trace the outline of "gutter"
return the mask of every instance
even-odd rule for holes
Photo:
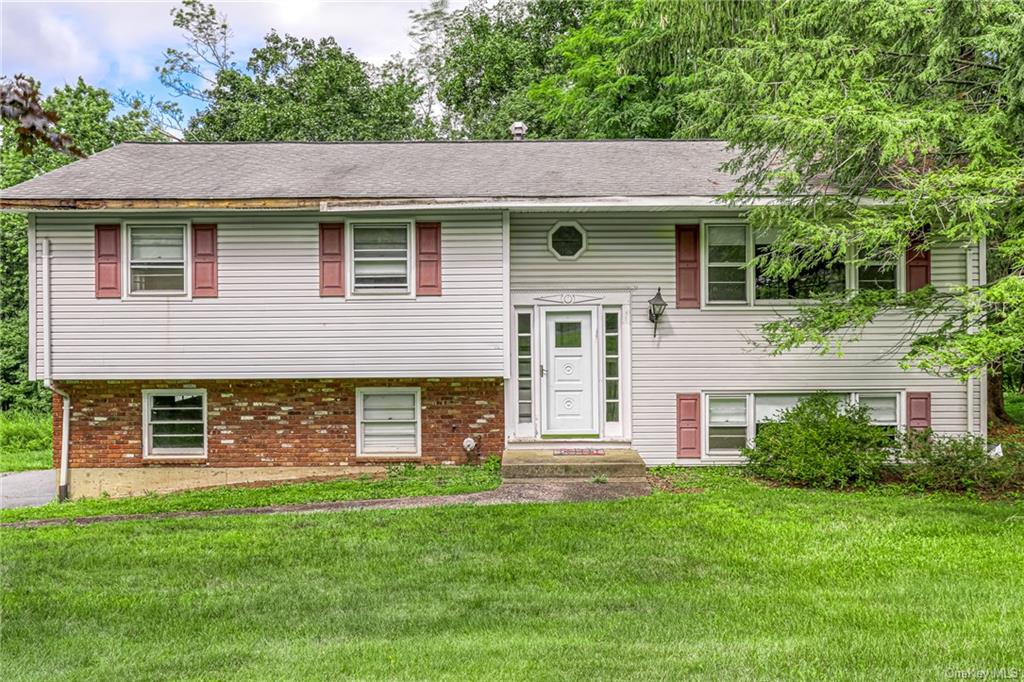
[[[43,240],[42,274],[43,278],[43,321],[44,343],[44,386],[60,397],[62,406],[61,454],[58,489],[58,500],[62,502],[68,499],[69,491],[71,398],[69,394],[54,384],[52,380],[51,283],[50,271],[51,243],[48,238]]]

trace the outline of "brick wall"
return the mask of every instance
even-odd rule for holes
[[[361,463],[365,459],[355,457],[356,387],[408,386],[421,388],[422,457],[412,460],[425,463],[466,463],[467,456],[461,444],[468,435],[477,440],[481,455],[501,454],[504,442],[502,379],[291,380],[207,381],[60,381],[59,385],[72,396],[71,467],[182,466],[179,464],[142,460],[142,390],[149,388],[203,388],[207,390],[208,439],[207,467],[276,466],[329,466]],[[59,464],[61,432],[61,399],[54,394],[54,464]],[[380,458],[364,458],[378,464]]]

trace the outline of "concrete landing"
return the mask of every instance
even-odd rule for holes
[[[646,480],[646,466],[636,450],[623,448],[603,449],[603,454],[557,454],[557,450],[548,449],[528,450],[506,450],[503,455],[501,472],[504,481],[511,483],[524,482],[539,479],[553,479],[587,481],[600,477],[609,481],[626,482],[640,482]]]

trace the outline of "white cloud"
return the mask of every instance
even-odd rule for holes
[[[23,71],[41,80],[46,90],[81,77],[112,90],[153,89],[153,68],[161,63],[164,48],[181,44],[180,31],[172,26],[169,11],[177,3],[160,1],[88,1],[30,2],[19,0],[0,1],[0,72],[9,75]],[[262,42],[262,37],[272,28],[302,37],[317,38],[329,36],[364,60],[380,64],[395,52],[411,53],[409,11],[425,7],[429,0],[324,0],[241,1],[223,0],[214,3],[219,11],[227,15],[238,60],[243,63],[251,49]]]

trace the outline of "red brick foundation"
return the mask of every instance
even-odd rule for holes
[[[380,458],[356,458],[356,387],[417,386],[421,388],[422,457],[409,460],[429,464],[470,462],[461,444],[468,435],[476,440],[479,448],[472,458],[502,453],[504,445],[504,398],[501,378],[469,379],[298,380],[148,381],[60,381],[59,385],[72,396],[71,438],[71,467],[183,466],[179,463],[148,460],[142,458],[142,390],[149,388],[204,388],[207,392],[208,458],[197,465],[211,467],[289,466],[339,466],[368,462],[380,464]],[[54,462],[59,465],[61,433],[61,399],[54,394]]]

